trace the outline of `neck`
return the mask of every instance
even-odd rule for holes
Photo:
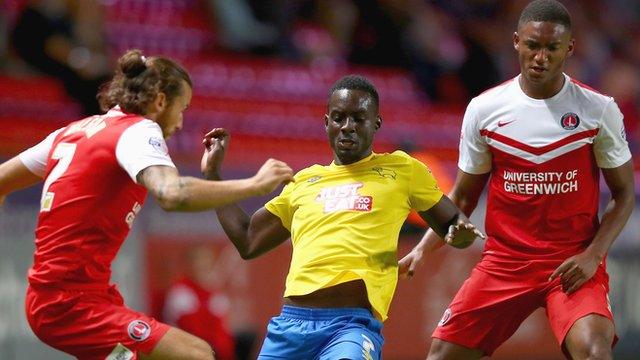
[[[560,74],[546,83],[539,84],[533,83],[527,80],[525,75],[521,74],[519,81],[520,86],[524,93],[528,96],[535,99],[547,99],[552,97],[556,95],[562,88],[564,84],[565,78],[563,73]]]
[[[366,154],[358,158],[342,157],[338,156],[340,155],[334,153],[334,164],[339,165],[349,165],[357,162],[371,155],[373,151],[369,150]]]

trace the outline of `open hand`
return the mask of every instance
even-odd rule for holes
[[[485,239],[485,235],[476,228],[475,225],[468,221],[463,220],[459,220],[456,225],[449,225],[448,231],[443,240],[448,244],[454,247],[459,248],[465,248],[470,246],[474,241],[478,237]]]
[[[577,290],[585,283],[594,276],[600,262],[599,258],[586,251],[569,258],[562,263],[552,274],[548,280],[551,281],[558,277],[560,277],[562,289],[565,293],[570,294]]]

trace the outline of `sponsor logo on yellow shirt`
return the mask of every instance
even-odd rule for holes
[[[355,211],[371,211],[373,200],[371,196],[363,196],[357,192],[364,185],[361,183],[354,183],[348,184],[322,188],[315,200],[324,204],[324,212],[329,213],[348,210]]]

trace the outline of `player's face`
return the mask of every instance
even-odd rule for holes
[[[182,88],[182,94],[174,99],[165,108],[158,116],[157,121],[161,128],[162,129],[164,138],[167,139],[170,137],[182,128],[183,120],[183,113],[188,107],[190,103],[192,95],[192,89],[187,83],[183,81]]]
[[[514,35],[514,47],[518,53],[522,76],[528,82],[532,85],[544,87],[562,79],[562,74],[566,58],[573,54],[574,41],[571,37],[571,32],[562,25],[550,22],[541,22],[531,21],[522,25]]]
[[[326,130],[330,144],[334,152],[334,160],[336,164],[341,165],[351,164],[360,160],[371,154],[374,135],[381,123],[376,104],[366,91],[342,89],[336,91],[330,96],[325,122]]]

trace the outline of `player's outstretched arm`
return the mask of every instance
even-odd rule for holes
[[[416,246],[404,257],[399,262],[399,275],[403,277],[411,277],[417,268],[423,261],[425,256],[434,252],[446,244],[444,240],[450,230],[459,230],[466,226],[464,220],[460,224],[457,220],[463,220],[472,213],[487,182],[489,174],[474,175],[458,170],[454,186],[448,197],[443,197],[440,202],[433,207],[431,212],[425,212],[419,213],[431,226]],[[477,235],[469,239],[466,234],[459,238],[449,239],[452,246],[463,248],[470,245]],[[464,219],[454,219],[457,214],[461,215]]]
[[[567,259],[550,275],[550,281],[560,276],[563,291],[569,294],[577,290],[595,274],[598,266],[605,257],[612,244],[624,227],[635,206],[635,189],[632,160],[616,168],[602,169],[604,179],[611,192],[611,198],[603,213],[600,225],[590,245],[581,253]]]
[[[254,196],[260,196],[272,192],[277,186],[291,178],[291,174],[284,170],[281,164],[266,163],[255,176],[246,179],[222,181],[211,181],[190,177],[180,176],[176,168],[165,166],[151,166],[141,171],[137,176],[138,183],[146,187],[162,208],[168,211],[200,211],[224,206]]]
[[[276,247],[290,237],[290,233],[282,224],[281,220],[263,207],[257,211],[250,217],[236,204],[230,204],[226,206],[217,208],[216,212],[218,219],[227,235],[234,245],[243,259],[249,259],[254,258]],[[217,128],[205,135],[203,142],[205,149],[201,164],[201,169],[205,178],[212,180],[221,180],[220,171],[227,150],[229,146],[230,135],[225,129]],[[269,169],[275,168],[276,173],[282,176],[274,186],[293,180],[293,171],[285,164],[276,160],[268,159],[257,174],[261,174]]]
[[[217,180],[217,171],[224,156],[228,134],[225,129],[217,128],[207,134],[204,141],[205,149],[200,167],[208,180],[179,176],[177,169],[167,166],[151,166],[141,171],[137,176],[138,183],[146,187],[163,209],[170,211],[200,211],[220,207],[243,200],[249,197],[265,195],[271,192],[281,184],[291,181],[293,174],[292,170],[284,163],[270,158],[253,177],[245,179],[222,181]]]
[[[42,181],[42,178],[33,173],[24,165],[20,159],[16,156],[0,165],[0,203],[1,205],[7,195],[13,192],[27,187]]]

